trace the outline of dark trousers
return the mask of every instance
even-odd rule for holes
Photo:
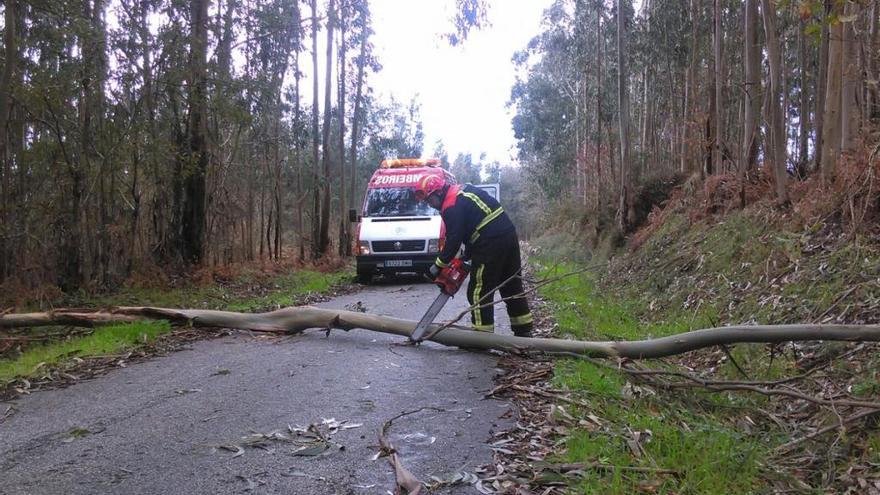
[[[499,291],[506,304],[506,309],[511,321],[511,328],[516,336],[530,336],[533,324],[527,300],[523,294],[523,287],[521,275],[521,260],[517,232],[513,232],[489,239],[482,239],[479,245],[473,247],[470,252],[472,264],[467,294],[471,307],[479,301],[480,308],[472,310],[471,315],[472,324],[476,330],[494,332],[494,309],[493,302],[495,291]]]

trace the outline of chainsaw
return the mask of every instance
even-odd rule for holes
[[[470,270],[470,263],[462,261],[460,258],[454,258],[448,266],[442,268],[434,282],[440,289],[440,293],[416,326],[411,335],[410,340],[417,343],[421,341],[426,331],[449,299],[453,297],[457,292],[466,278]]]

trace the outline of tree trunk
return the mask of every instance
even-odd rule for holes
[[[813,164],[813,169],[816,170],[820,169],[824,143],[824,115],[829,49],[829,33],[828,16],[831,10],[831,0],[825,0],[823,7],[822,16],[820,20],[821,24],[820,47],[818,68],[818,72],[816,77],[815,134],[815,144]]]
[[[685,88],[685,98],[683,111],[684,117],[684,126],[681,147],[681,156],[680,169],[683,174],[690,175],[700,169],[695,163],[694,145],[696,136],[700,131],[693,109],[698,93],[696,86],[697,56],[698,45],[697,41],[698,19],[700,11],[699,0],[690,0],[690,14],[691,30],[690,57],[686,73]]]
[[[604,8],[604,4],[600,2],[596,2],[596,39],[597,43],[596,62],[596,85],[597,89],[596,104],[596,164],[595,171],[596,175],[595,198],[595,204],[594,206],[597,219],[593,230],[598,240],[599,228],[599,223],[598,218],[601,213],[602,183],[602,169],[601,165],[602,141],[602,122],[601,117],[602,87],[602,59],[604,56],[604,39],[602,31],[602,20]]]
[[[629,171],[631,167],[629,134],[630,123],[629,100],[628,77],[626,57],[628,48],[627,43],[627,27],[628,13],[631,8],[630,0],[617,0],[617,47],[618,69],[618,115],[620,150],[620,183],[617,213],[617,226],[621,232],[626,232],[629,222],[629,208],[630,194]]]
[[[722,41],[723,36],[722,25],[722,13],[721,0],[715,0],[713,42],[714,64],[714,144],[712,150],[713,156],[712,161],[714,173],[722,173],[724,169],[723,164],[724,110],[723,99],[723,74]]]
[[[743,177],[756,167],[756,160],[758,148],[758,133],[762,99],[761,92],[761,48],[758,42],[757,32],[758,24],[758,0],[745,0],[744,31],[744,48],[743,52],[745,79],[745,100],[743,138],[740,155],[739,178]]]
[[[189,120],[188,129],[189,153],[184,175],[184,187],[181,241],[183,261],[196,265],[201,262],[205,253],[206,197],[206,177],[208,166],[208,155],[206,118],[207,100],[206,90],[207,80],[207,44],[208,0],[191,0],[191,52],[189,90]]]
[[[326,48],[324,118],[322,136],[322,159],[323,169],[322,194],[323,198],[321,212],[319,242],[319,255],[326,255],[330,244],[329,234],[330,214],[330,206],[332,191],[330,187],[332,183],[331,170],[331,153],[330,132],[332,112],[332,98],[331,94],[332,82],[333,34],[335,27],[336,16],[335,7],[335,0],[330,0],[328,8],[328,22],[326,28],[327,33]]]
[[[866,67],[867,77],[869,81],[874,81],[866,83],[866,94],[865,101],[867,120],[880,118],[880,84],[878,72],[878,52],[880,52],[880,44],[878,41],[880,18],[880,1],[874,0],[869,14],[867,46],[865,50],[866,58]]]
[[[346,188],[345,133],[346,64],[347,58],[346,41],[347,27],[345,7],[342,3],[340,9],[339,57],[338,64],[338,105],[339,124],[338,149],[339,177],[340,181],[339,194],[339,225],[338,254],[342,257],[348,256],[351,252],[348,233],[349,233],[347,213]]]
[[[444,345],[514,352],[524,349],[556,353],[572,353],[586,356],[643,359],[671,356],[703,348],[736,343],[776,343],[794,341],[880,341],[880,325],[775,325],[735,326],[704,329],[653,339],[634,341],[582,341],[551,338],[529,338],[474,331],[465,327],[450,326],[441,330],[442,325],[434,323],[426,334],[433,341]],[[239,313],[222,311],[141,307],[120,307],[108,312],[94,312],[61,309],[46,313],[7,314],[0,316],[0,329],[57,325],[90,327],[135,321],[147,318],[168,320],[177,324],[199,327],[229,328],[276,333],[300,333],[308,329],[331,329],[350,330],[359,328],[406,337],[410,336],[418,322],[351,311],[318,308],[306,306],[286,308],[266,313]]]
[[[319,152],[320,137],[319,132],[319,114],[320,110],[319,103],[318,62],[318,52],[317,35],[318,31],[317,0],[311,0],[312,24],[312,75],[313,97],[311,126],[312,134],[312,156],[313,178],[313,203],[311,253],[313,259],[319,258],[322,253],[320,240],[321,228],[320,222],[321,214],[321,195],[322,183],[320,171]]]
[[[799,101],[798,114],[799,126],[798,155],[797,168],[799,177],[805,177],[807,172],[807,166],[809,162],[809,138],[811,130],[811,118],[809,101],[808,57],[806,36],[804,32],[807,26],[805,21],[800,21],[798,33],[798,47]]]
[[[860,78],[858,44],[855,38],[854,27],[858,13],[859,6],[851,2],[846,2],[844,13],[845,21],[841,21],[843,33],[842,52],[843,64],[841,86],[841,152],[849,152],[854,151],[859,129],[860,113],[858,107],[857,95],[860,84]]]
[[[783,204],[788,203],[786,159],[786,136],[783,119],[781,103],[781,57],[779,45],[776,33],[776,13],[769,0],[762,0],[762,12],[766,39],[769,64],[770,80],[769,88],[770,98],[769,109],[772,140],[773,162],[773,172],[776,189],[777,200]]]
[[[824,107],[822,150],[820,164],[823,180],[832,181],[835,175],[836,163],[840,153],[841,141],[841,95],[843,52],[843,23],[838,22],[829,27],[829,49]],[[841,13],[838,3],[833,3],[831,14],[839,17]]]
[[[355,209],[355,189],[357,181],[357,149],[359,138],[363,87],[367,53],[367,46],[368,32],[365,26],[359,35],[361,35],[360,46],[360,54],[357,60],[358,69],[353,112],[352,113],[350,155],[351,166],[350,169],[350,180],[349,203]]]
[[[18,52],[16,27],[18,22],[18,11],[17,0],[7,0],[5,4],[4,63],[0,80],[0,165],[0,173],[2,177],[0,181],[0,285],[10,274],[13,266],[12,251],[9,241],[10,231],[13,220],[11,211],[12,205],[12,171],[13,157],[12,148],[9,144],[9,133],[11,109],[13,101],[13,85],[14,75],[18,68]]]
[[[295,69],[294,73],[293,130],[293,161],[296,167],[295,204],[297,219],[297,233],[299,253],[299,260],[305,260],[305,242],[306,238],[303,211],[306,199],[303,182],[304,163],[300,135],[302,125],[301,86],[301,71]],[[299,67],[301,49],[297,43],[294,55],[294,67]]]

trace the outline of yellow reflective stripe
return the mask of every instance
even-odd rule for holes
[[[472,325],[472,328],[477,331],[486,332],[494,332],[494,325],[478,325],[474,324],[476,325]]]
[[[482,210],[488,215],[492,212],[491,208],[482,201],[476,194],[462,191],[458,194],[464,195],[472,201]]]
[[[435,261],[435,265],[439,266],[439,267],[443,268],[448,266],[448,263],[444,263],[438,256]]]
[[[476,241],[480,234],[480,230],[503,213],[504,211],[501,206],[486,216],[477,226],[475,230],[470,239],[470,244]]]
[[[533,322],[533,318],[531,313],[527,313],[527,314],[510,318],[511,325],[522,325],[529,324]]]
[[[478,307],[482,304],[482,297],[483,277],[482,277],[485,265],[481,264],[476,271],[475,275],[476,279],[476,283],[474,293],[475,297],[474,297],[477,308],[472,311],[474,328],[482,326],[481,308]]]

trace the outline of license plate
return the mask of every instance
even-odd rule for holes
[[[412,267],[412,260],[385,260],[385,267]]]

